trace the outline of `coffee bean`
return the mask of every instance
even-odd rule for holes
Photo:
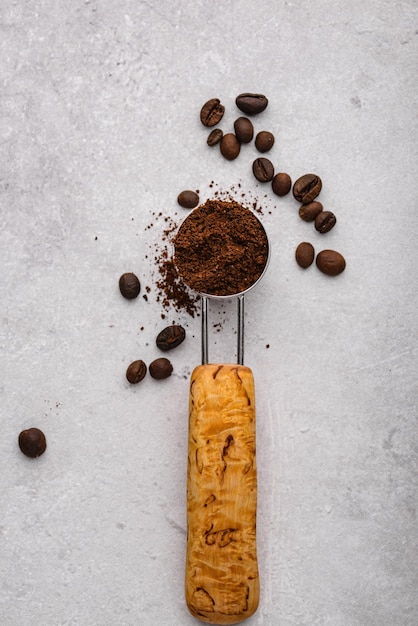
[[[223,135],[223,131],[219,128],[216,128],[211,131],[208,136],[207,140],[207,144],[212,147],[213,146],[218,144],[221,140]]]
[[[311,243],[307,242],[302,242],[297,246],[295,253],[295,257],[297,262],[299,266],[305,269],[310,266],[313,262],[315,254],[314,248]]]
[[[336,222],[336,217],[333,212],[327,211],[321,211],[315,219],[315,228],[319,233],[324,234],[328,232],[335,226]]]
[[[136,384],[143,380],[145,376],[147,371],[147,367],[143,360],[136,360],[130,364],[127,369],[126,373],[126,377],[128,381],[132,384]]]
[[[161,380],[167,378],[172,374],[173,368],[171,362],[166,358],[158,358],[152,362],[149,366],[149,371],[151,376],[155,379]]]
[[[253,138],[254,132],[254,128],[252,122],[248,118],[244,117],[240,117],[235,120],[234,125],[235,134],[238,140],[242,143],[249,143]]]
[[[167,327],[161,331],[158,335],[156,339],[156,343],[157,347],[163,351],[167,351],[172,349],[180,345],[184,341],[186,334],[184,329],[182,326],[173,324]]]
[[[136,275],[131,272],[129,272],[122,275],[119,280],[119,288],[121,293],[123,297],[130,300],[136,298],[140,292],[140,282]]]
[[[259,94],[247,93],[243,93],[236,97],[236,104],[239,109],[245,113],[249,115],[254,115],[260,113],[265,110],[268,104],[268,100],[265,95]]]
[[[220,143],[220,149],[221,153],[225,158],[229,160],[233,160],[239,155],[240,149],[240,144],[235,134],[231,133],[226,133],[228,134],[224,134]]]
[[[312,202],[319,194],[321,190],[322,186],[322,182],[319,176],[312,174],[306,174],[296,180],[293,186],[293,194],[296,200],[304,204]]]
[[[39,428],[30,428],[25,430],[24,430],[19,434],[18,441],[19,447],[23,454],[31,458],[35,458],[41,456],[45,452],[47,445],[44,433]]]
[[[255,160],[252,167],[254,176],[258,181],[263,182],[268,182],[272,180],[274,175],[274,167],[270,160],[266,158],[262,157]]]
[[[323,209],[323,204],[317,201],[314,201],[307,204],[302,205],[299,210],[299,215],[301,219],[307,222],[313,222],[318,215]]]
[[[290,176],[286,173],[277,173],[274,177],[272,181],[272,189],[275,194],[279,196],[284,196],[288,194],[291,188],[291,180]]]
[[[271,132],[267,131],[260,131],[257,135],[255,139],[255,146],[258,151],[264,153],[270,150],[273,145],[275,140],[274,136]]]
[[[316,260],[316,264],[319,270],[325,274],[331,276],[335,276],[343,272],[346,266],[346,262],[343,256],[338,252],[331,250],[323,250],[317,255]]]
[[[187,209],[195,208],[199,203],[199,197],[197,193],[193,191],[189,190],[184,190],[179,194],[177,198],[178,204],[184,208],[189,208]]]
[[[220,102],[219,98],[212,98],[205,103],[202,108],[200,114],[200,119],[203,125],[207,127],[211,127],[219,123],[222,118],[224,114],[225,108]]]

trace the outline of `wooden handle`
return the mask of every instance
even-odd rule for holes
[[[190,387],[187,497],[187,546],[185,588],[186,602],[191,613],[200,620],[213,624],[235,624],[251,616],[257,608],[259,599],[259,583],[256,546],[256,521],[257,487],[255,438],[256,432],[254,380],[251,369],[241,365],[203,365],[195,368],[192,374]]]

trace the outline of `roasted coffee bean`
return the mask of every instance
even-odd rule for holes
[[[288,194],[291,188],[291,180],[290,176],[286,173],[277,173],[274,177],[272,181],[272,189],[275,194],[279,196],[284,196]]]
[[[180,345],[184,341],[186,334],[185,330],[182,326],[173,324],[167,327],[161,331],[158,335],[156,339],[156,343],[157,347],[163,351],[168,351]]]
[[[339,252],[332,250],[323,250],[317,255],[316,260],[316,264],[319,270],[325,274],[331,276],[335,276],[343,272],[346,266],[346,262],[343,256]]]
[[[238,140],[242,143],[249,143],[253,138],[254,132],[254,128],[252,122],[248,118],[244,117],[240,117],[235,120],[234,125],[235,134]]]
[[[299,210],[299,215],[301,219],[307,222],[313,222],[318,215],[318,214],[322,212],[323,208],[322,202],[314,201],[307,204],[302,205]]]
[[[167,378],[172,374],[173,368],[171,362],[166,358],[158,358],[152,362],[149,366],[149,371],[151,376],[155,379],[161,380]]]
[[[197,193],[193,191],[189,190],[184,190],[179,194],[177,198],[178,204],[184,208],[189,208],[187,209],[195,208],[199,203],[199,197]]]
[[[140,282],[137,276],[133,272],[129,272],[122,275],[119,280],[119,288],[121,293],[123,297],[130,300],[136,298],[140,292]]]
[[[212,147],[212,146],[216,145],[221,141],[223,134],[223,133],[222,129],[218,128],[216,128],[211,131],[208,136],[207,140],[207,144]]]
[[[304,204],[312,202],[319,194],[321,190],[322,186],[322,182],[319,176],[312,174],[306,174],[296,180],[293,186],[293,194],[296,200]]]
[[[305,269],[310,266],[313,262],[315,254],[314,248],[311,243],[307,242],[302,242],[297,246],[295,253],[295,257],[297,262],[299,266]]]
[[[243,93],[236,97],[236,104],[239,109],[245,113],[249,115],[254,115],[260,113],[265,110],[268,104],[268,100],[265,95],[259,94],[247,93]]]
[[[226,133],[228,134],[224,134],[220,143],[220,149],[221,153],[226,159],[230,160],[234,160],[239,155],[240,151],[240,144],[235,134],[231,133]]]
[[[39,429],[34,427],[22,431],[19,435],[18,442],[19,447],[23,454],[31,458],[35,458],[41,456],[45,452],[47,445],[44,433]]]
[[[211,127],[219,123],[222,118],[224,114],[225,108],[220,102],[219,98],[212,98],[205,103],[202,108],[200,114],[200,119],[203,125],[207,127]]]
[[[315,219],[315,228],[319,233],[324,234],[328,232],[335,226],[336,222],[336,217],[333,212],[327,211],[321,211]]]
[[[254,176],[258,181],[263,182],[268,182],[272,180],[274,175],[274,167],[270,160],[266,158],[262,157],[255,160],[252,167]]]
[[[127,369],[126,373],[126,377],[128,381],[132,384],[136,384],[143,380],[145,376],[147,371],[147,367],[143,360],[136,360],[130,364]]]
[[[257,135],[255,139],[255,146],[258,151],[264,153],[270,150],[273,145],[275,140],[274,136],[271,132],[267,131],[260,131]]]

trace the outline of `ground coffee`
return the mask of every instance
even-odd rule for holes
[[[194,210],[182,224],[174,239],[174,262],[183,281],[192,289],[202,293],[221,296],[236,294],[244,291],[257,281],[266,267],[268,256],[268,239],[263,227],[252,211],[237,202],[212,199]]]

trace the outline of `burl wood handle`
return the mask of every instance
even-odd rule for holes
[[[257,487],[255,438],[256,430],[254,382],[251,368],[239,365],[203,365],[195,368],[192,374],[190,387],[187,496],[187,546],[185,588],[186,602],[191,613],[200,620],[212,624],[235,624],[251,616],[257,608],[259,600],[259,582],[256,547],[256,521]]]

